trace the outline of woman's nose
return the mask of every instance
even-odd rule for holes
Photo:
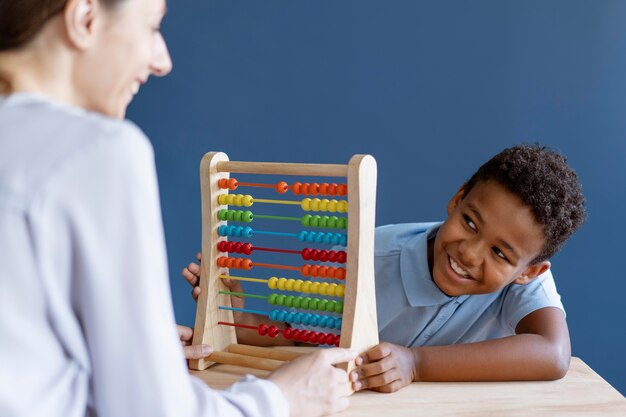
[[[172,69],[172,63],[170,55],[167,46],[163,37],[159,34],[157,41],[156,39],[157,44],[155,46],[154,56],[153,60],[151,64],[151,71],[153,75],[158,76],[164,76],[168,74]]]

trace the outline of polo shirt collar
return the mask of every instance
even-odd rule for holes
[[[403,247],[400,254],[400,271],[402,281],[409,304],[413,307],[423,307],[443,304],[455,300],[462,301],[468,296],[451,297],[442,292],[436,285],[433,280],[428,265],[428,240],[436,235],[442,223],[437,223],[424,232],[418,234],[407,242]]]

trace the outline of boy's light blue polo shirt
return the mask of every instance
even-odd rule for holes
[[[460,344],[499,338],[515,334],[515,327],[522,318],[534,311],[546,307],[556,307],[564,311],[550,269],[526,285],[511,284],[494,293],[453,297],[446,296],[433,282],[428,266],[427,251],[427,240],[435,236],[441,223],[411,223],[383,226],[376,229],[375,242],[375,271],[379,340],[409,347]]]

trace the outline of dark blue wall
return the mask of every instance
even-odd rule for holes
[[[143,127],[154,143],[159,172],[174,302],[179,323],[192,324],[195,306],[180,272],[200,247],[199,159],[208,150],[222,150],[237,160],[345,163],[353,153],[372,153],[379,163],[378,224],[442,219],[448,199],[475,168],[502,148],[518,142],[539,141],[563,151],[580,175],[588,201],[589,221],[553,261],[557,283],[568,313],[574,353],[626,394],[626,362],[622,353],[626,342],[625,264],[626,148],[626,2],[621,0],[447,1],[436,0],[374,1],[274,1],[192,0],[168,3],[170,10],[163,27],[175,65],[171,76],[149,83],[131,106],[129,117]]]

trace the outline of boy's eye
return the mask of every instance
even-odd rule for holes
[[[472,220],[466,215],[463,215],[463,218],[465,222],[472,230],[476,230],[476,226]]]
[[[493,247],[492,249],[497,256],[503,259],[508,261],[508,259],[504,253],[498,248],[497,247]]]

